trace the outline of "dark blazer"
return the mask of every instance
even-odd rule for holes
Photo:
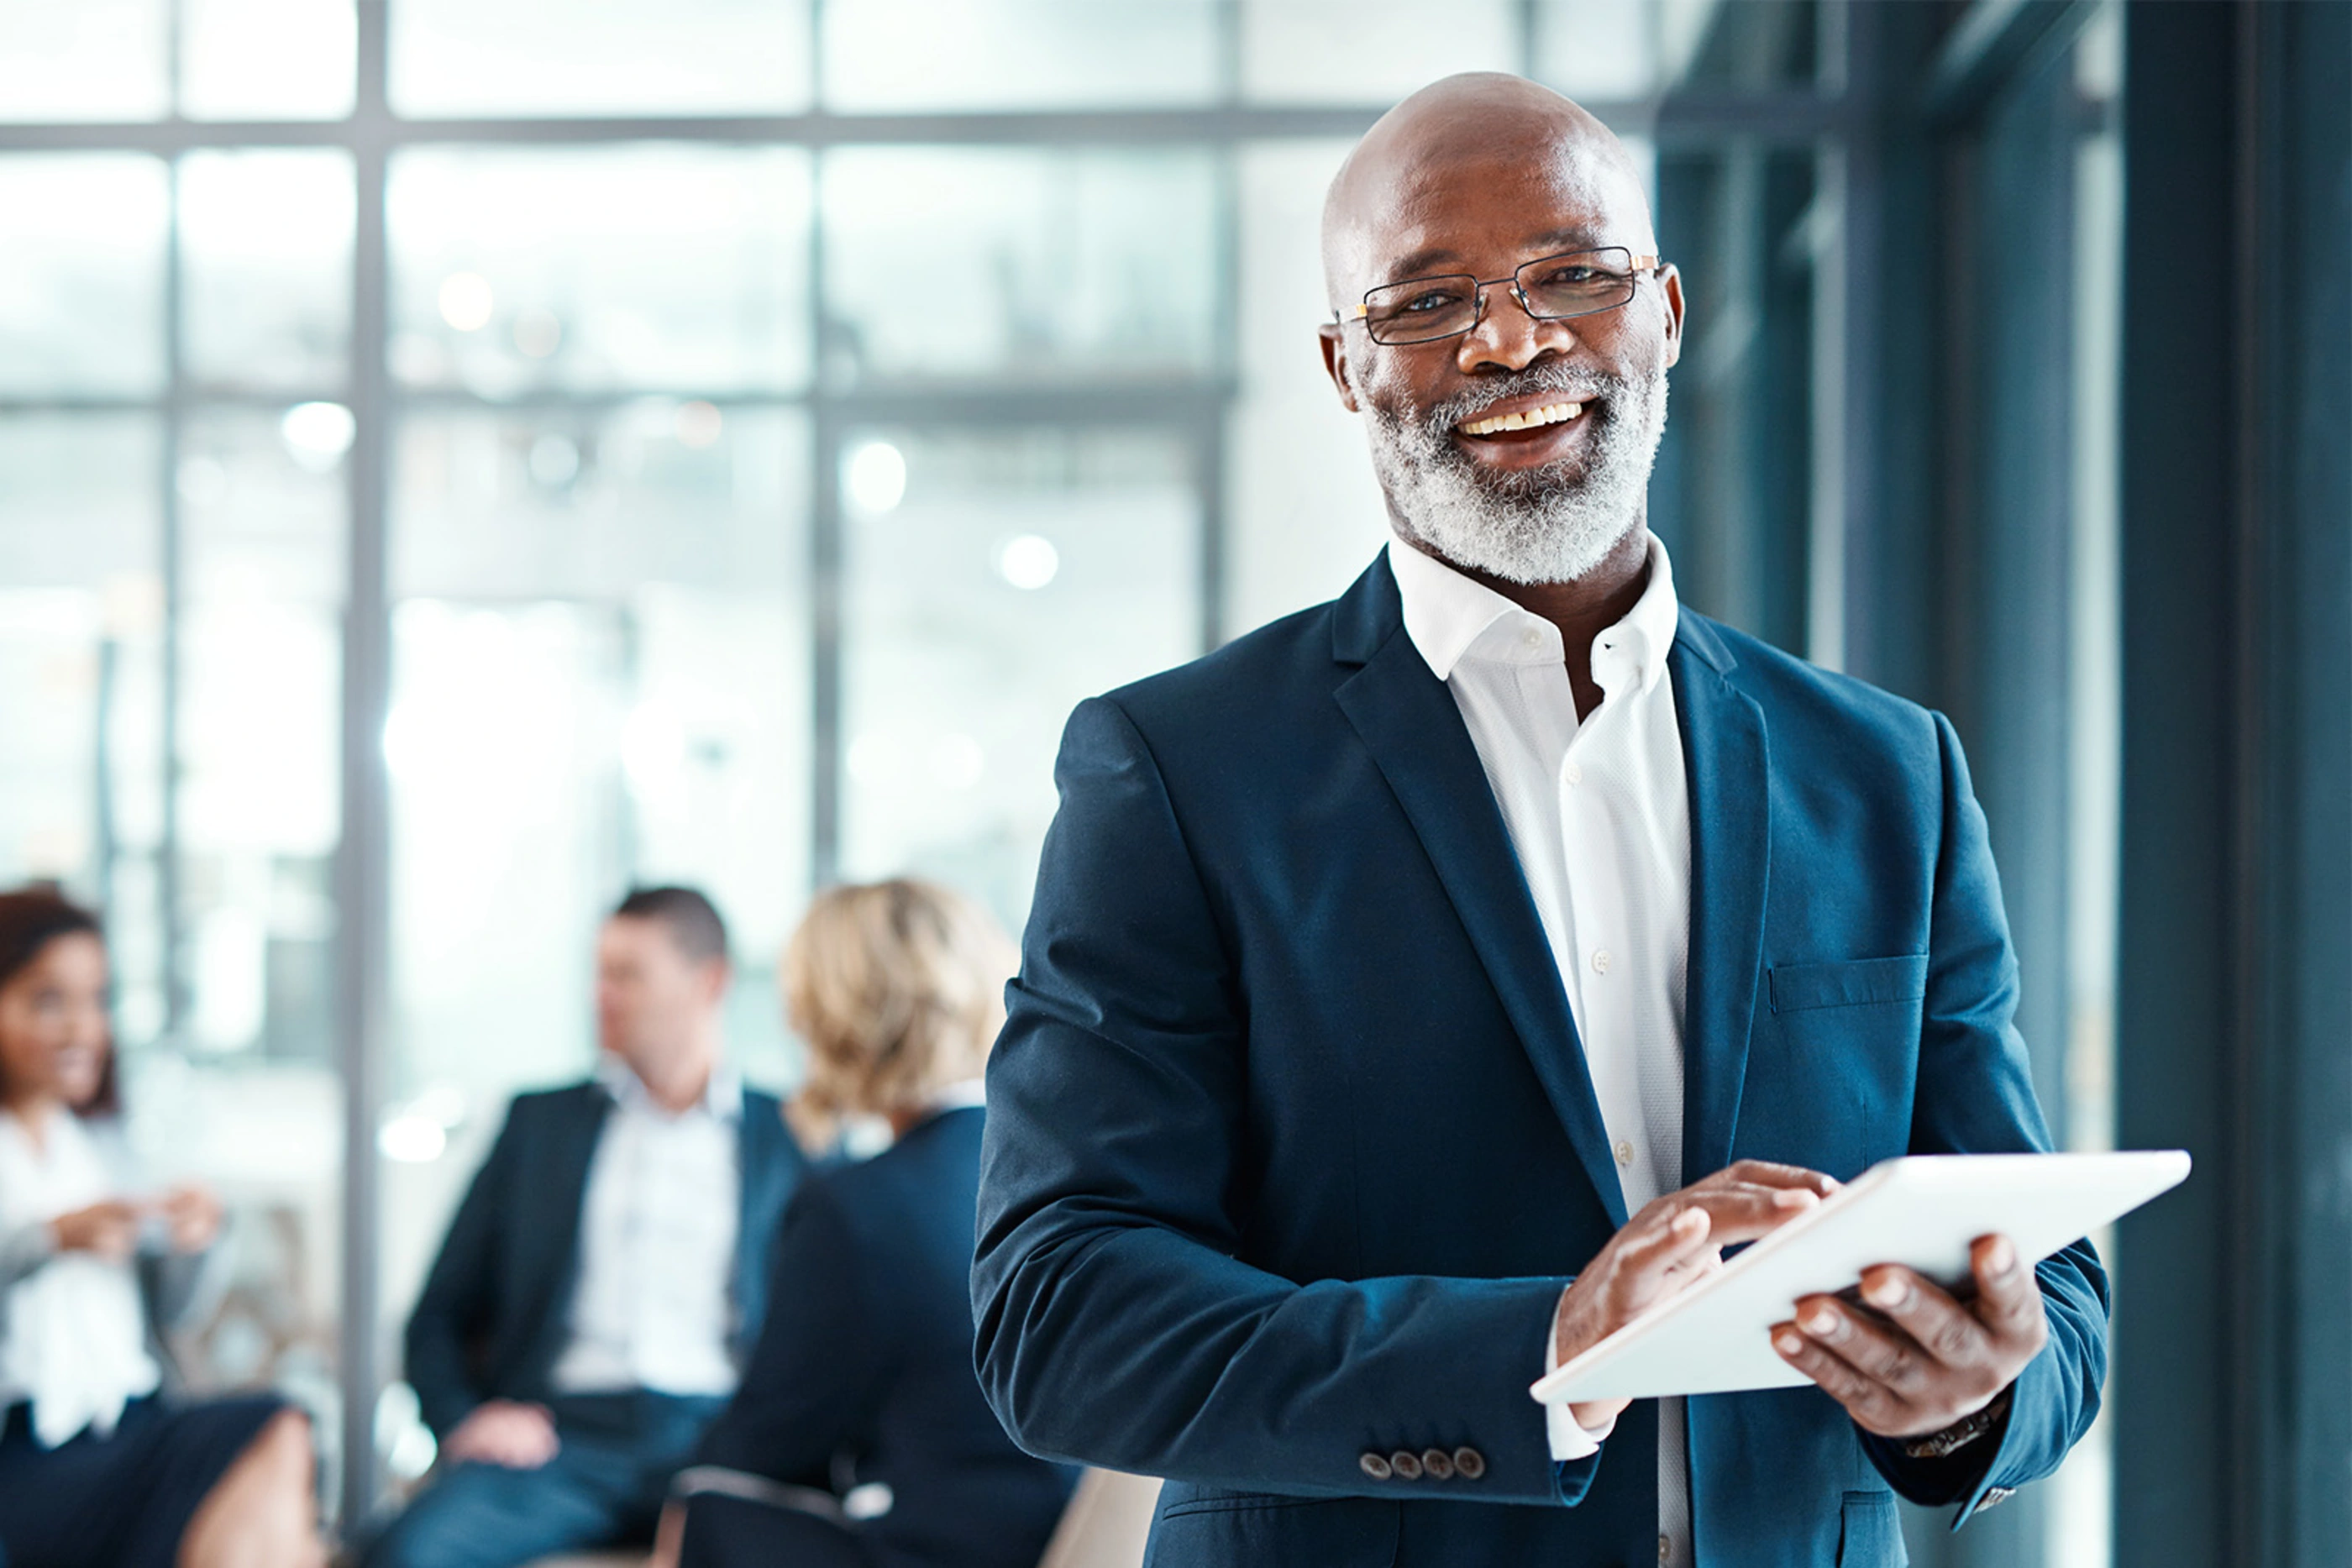
[[[884,1568],[1033,1568],[1059,1517],[1075,1479],[1071,1470],[1031,1458],[1013,1445],[984,1401],[973,1372],[968,1281],[983,1115],[978,1108],[948,1111],[915,1126],[875,1159],[819,1172],[802,1184],[787,1212],[773,1260],[777,1279],[825,1280],[824,1290],[780,1290],[736,1398],[705,1437],[698,1461],[815,1488],[884,1483],[894,1499],[889,1512],[853,1529],[863,1538],[868,1558]]]
[[[1595,1458],[1556,1466],[1530,1396],[1558,1293],[1627,1217],[1563,988],[1483,768],[1453,699],[1403,632],[1397,585],[1382,558],[1339,601],[1279,622],[1196,663],[1081,706],[1069,722],[1022,971],[992,1063],[973,1286],[982,1381],[1014,1437],[1032,1451],[1168,1477],[1153,1533],[1152,1564],[1587,1565],[1655,1561],[1655,1402],[1636,1403]],[[1669,663],[1689,775],[1693,854],[1685,1050],[1685,1181],[1750,1155],[1849,1176],[1904,1152],[2036,1150],[2049,1144],[2011,1016],[2018,981],[1984,827],[1952,729],[1938,716],[1685,612]],[[1712,1568],[1901,1563],[1893,1488],[1964,1507],[2052,1470],[2095,1415],[2105,1358],[2106,1285],[2092,1249],[2079,1243],[2040,1266],[2051,1343],[2022,1375],[2005,1430],[1941,1462],[1906,1460],[1811,1387],[1692,1399],[1689,1440],[1697,1553]],[[1474,1460],[1375,1479],[1366,1457],[1435,1450]]]
[[[514,1098],[499,1137],[459,1207],[406,1327],[406,1372],[429,1427],[444,1437],[478,1405],[492,1398],[545,1401],[554,1364],[567,1345],[586,1178],[613,1099],[593,1081]],[[768,1256],[778,1219],[806,1166],[783,1124],[776,1097],[745,1087],[740,1115],[740,1218],[732,1289],[735,1322],[731,1342],[740,1355],[756,1337],[769,1303]]]

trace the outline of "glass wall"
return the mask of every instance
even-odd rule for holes
[[[1838,448],[1849,7],[1802,0],[1464,0],[1443,16],[1395,0],[677,0],[652,13],[612,0],[99,0],[0,10],[0,694],[13,743],[0,758],[0,880],[54,876],[108,907],[119,955],[121,1035],[151,1143],[236,1195],[252,1260],[212,1375],[296,1386],[364,1454],[341,1491],[352,1508],[420,1472],[432,1452],[396,1386],[398,1326],[509,1093],[589,1069],[591,940],[601,915],[633,881],[690,880],[714,893],[737,937],[731,1045],[756,1079],[788,1088],[798,1067],[773,995],[774,956],[814,884],[912,869],[970,887],[1013,924],[1025,913],[1061,725],[1073,703],[1345,589],[1387,535],[1360,437],[1320,368],[1319,205],[1348,144],[1393,99],[1449,69],[1521,69],[1581,96],[1635,144],[1694,311],[1654,507],[1692,604],[1834,663],[1822,543],[1846,526]],[[378,802],[391,828],[385,875],[345,841],[346,800]],[[389,999],[383,1037],[345,1038],[337,1002],[373,982]],[[388,626],[389,670],[345,678],[349,627]],[[381,1201],[337,1205],[347,1120]],[[337,1367],[332,1326],[346,1306],[368,1354]]]

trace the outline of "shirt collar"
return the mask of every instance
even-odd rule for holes
[[[647,1111],[667,1115],[634,1071],[617,1053],[600,1051],[594,1077],[618,1104],[628,1109]],[[738,1121],[741,1114],[743,1093],[741,1075],[732,1067],[721,1061],[713,1071],[702,1098],[693,1109],[724,1121]]]
[[[1448,680],[1465,657],[1500,663],[1559,664],[1565,654],[1557,627],[1492,589],[1398,538],[1388,546],[1390,563],[1399,586],[1404,627],[1424,662],[1439,680]],[[1663,674],[1680,617],[1668,554],[1655,534],[1645,534],[1647,578],[1643,593],[1626,616],[1597,635],[1592,647],[1593,666],[1604,690],[1614,684],[1601,677],[1611,653],[1630,656],[1643,692],[1652,690]]]

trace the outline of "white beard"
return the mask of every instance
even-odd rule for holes
[[[1418,425],[1371,405],[1367,427],[1374,468],[1395,511],[1414,538],[1448,560],[1517,584],[1557,583],[1579,580],[1599,566],[1645,517],[1646,488],[1666,418],[1667,389],[1663,366],[1635,379],[1604,378],[1548,367],[1532,369],[1433,409]],[[1507,398],[1547,392],[1589,396],[1607,392],[1583,417],[1595,422],[1584,457],[1502,475],[1488,474],[1454,446],[1454,428]]]

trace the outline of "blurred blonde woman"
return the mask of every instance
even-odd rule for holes
[[[679,1484],[656,1559],[693,1568],[1033,1568],[1065,1504],[1075,1473],[1021,1453],[987,1408],[974,1374],[968,1287],[983,1114],[979,1078],[1003,1015],[1002,991],[1017,961],[1009,939],[978,905],[942,886],[905,879],[832,889],[814,902],[783,954],[782,983],[788,1019],[809,1050],[809,1073],[794,1118],[806,1127],[861,1115],[887,1119],[896,1138],[878,1156],[812,1174],[793,1198],[776,1244],[773,1304],[739,1390]]]

